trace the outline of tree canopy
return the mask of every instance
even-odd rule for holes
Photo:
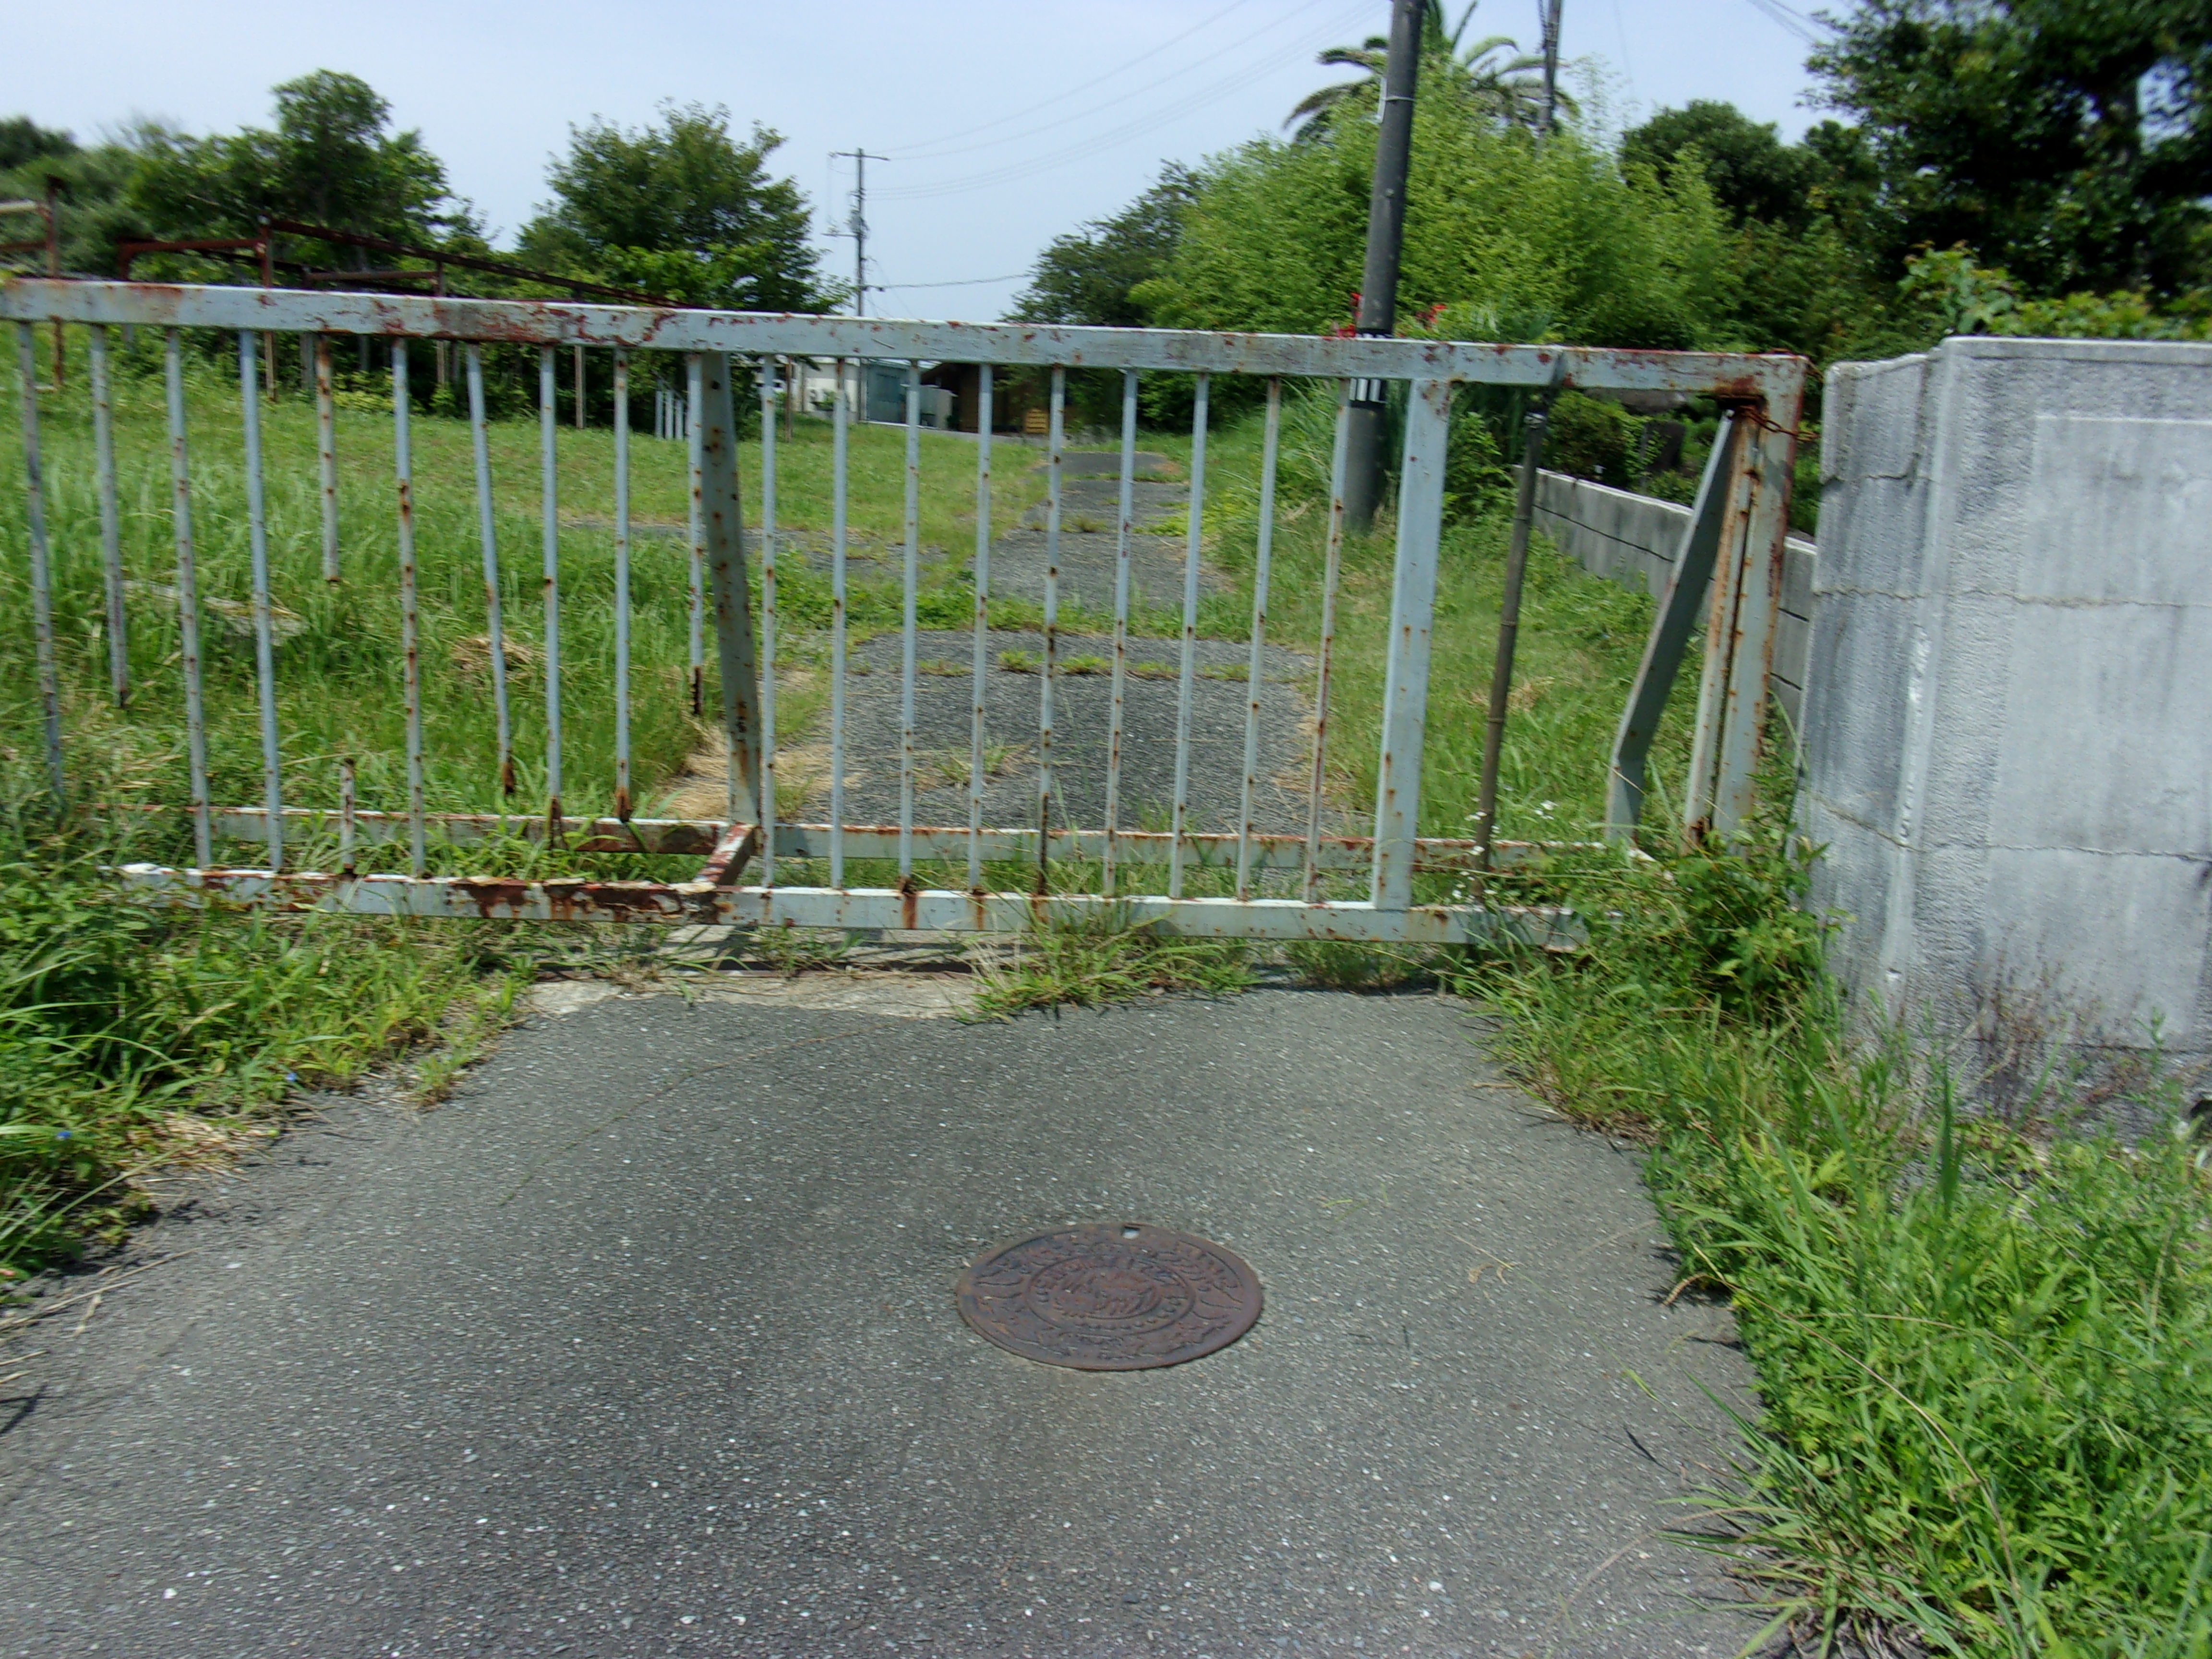
[[[0,173],[6,173],[41,160],[65,156],[76,153],[78,148],[72,134],[67,131],[43,128],[27,117],[19,116],[0,119]]]
[[[1480,0],[1469,0],[1455,25],[1449,25],[1443,0],[1427,0],[1423,15],[1419,80],[1491,121],[1534,129],[1540,125],[1542,104],[1540,59],[1520,53],[1516,40],[1502,34],[1475,38],[1468,33]],[[1297,104],[1284,124],[1298,138],[1310,141],[1327,137],[1336,123],[1349,118],[1372,118],[1377,112],[1387,58],[1388,37],[1370,36],[1359,46],[1324,48],[1316,59],[1322,66],[1357,68],[1364,72],[1357,80],[1325,83]],[[1572,98],[1555,92],[1559,108],[1572,111]]]
[[[2124,288],[2170,295],[2203,284],[2208,177],[2212,171],[2212,0],[1863,0],[1810,61],[1829,105],[1857,118],[1880,167],[1885,255],[1899,264],[1916,247],[1966,246],[2043,291]]]
[[[137,136],[138,164],[129,189],[130,203],[149,232],[169,236],[251,235],[263,219],[282,216],[396,240],[422,241],[477,230],[471,214],[450,191],[444,167],[416,131],[392,131],[390,104],[357,76],[324,69],[275,87],[276,125],[202,138],[148,127]]]
[[[1690,171],[1663,183],[1646,169],[1624,171],[1604,149],[1566,131],[1538,146],[1525,131],[1503,127],[1438,89],[1417,100],[1400,303],[1407,322],[1444,307],[1452,328],[1488,337],[1652,347],[1704,346],[1723,336],[1734,283],[1725,222],[1701,175]],[[1329,332],[1348,323],[1361,277],[1375,134],[1373,123],[1342,124],[1325,143],[1256,139],[1200,168],[1179,242],[1160,276],[1139,286],[1133,297],[1153,322],[1178,326]]]
[[[780,136],[757,125],[745,142],[732,137],[726,108],[664,105],[660,120],[633,131],[599,119],[572,129],[568,149],[548,167],[552,198],[522,232],[520,251],[530,263],[665,294],[690,303],[747,310],[824,310],[836,292],[822,280],[818,254],[809,246],[809,211],[805,198],[793,180],[771,177],[766,160],[781,143]]]
[[[1170,164],[1154,185],[1119,213],[1054,239],[1037,258],[1027,289],[1017,298],[1009,314],[1014,319],[1061,325],[1143,326],[1148,318],[1133,297],[1134,289],[1160,275],[1180,240],[1184,216],[1198,194],[1199,180],[1185,168]]]

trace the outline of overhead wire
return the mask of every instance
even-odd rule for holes
[[[1808,45],[1820,46],[1823,38],[1815,29],[1818,20],[1808,17],[1780,0],[1750,0],[1751,3],[1765,16]]]
[[[947,282],[884,284],[871,284],[871,289],[886,291],[896,289],[928,289],[978,285],[1025,279],[1031,274],[1028,270],[1002,276],[986,278],[960,279]]]
[[[1188,29],[1088,81],[1034,104],[982,123],[909,145],[900,153],[900,159],[929,159],[915,153],[937,149],[939,146],[1010,123],[1044,109],[1055,106],[1132,69],[1208,27],[1247,3],[1249,0],[1230,0],[1230,3]]]
[[[1154,108],[1103,133],[1095,134],[1067,148],[975,174],[933,183],[885,188],[880,194],[885,200],[923,200],[1016,181],[1085,157],[1104,146],[1155,125],[1165,112]],[[1366,15],[1370,8],[1364,3],[1274,53],[1247,64],[1241,70],[1176,100],[1182,106],[1236,90],[1257,81],[1309,50],[1316,40],[1341,31],[1347,19]]]
[[[1254,41],[1275,32],[1300,15],[1311,11],[1327,0],[1304,0],[1304,3],[1270,20],[1254,31],[1210,52],[1200,55],[1133,89],[1116,94],[1099,103],[1013,134],[927,154],[915,154],[913,149],[894,153],[893,159],[902,161],[933,161],[1032,139],[1041,134],[1081,121],[1156,91],[1170,82],[1202,69],[1245,48]],[[1048,100],[1048,104],[1065,103],[1063,100]]]

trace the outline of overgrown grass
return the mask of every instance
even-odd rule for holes
[[[2038,1140],[1960,1107],[1976,1079],[1954,1075],[1940,1049],[1849,1034],[1844,1008],[1820,970],[1818,927],[1796,908],[1806,860],[1770,828],[1747,853],[1663,854],[1656,861],[1592,852],[1506,884],[1577,905],[1592,926],[1592,948],[1574,960],[1498,958],[1461,969],[1458,982],[1507,1017],[1501,1041],[1523,1078],[1565,1115],[1650,1142],[1649,1177],[1683,1257],[1684,1292],[1727,1296],[1759,1376],[1765,1413],[1746,1427],[1741,1489],[1708,1495],[1738,1528],[1724,1547],[1811,1647],[1842,1632],[1912,1632],[1938,1652],[2191,1659],[2212,1650],[2212,1273],[2205,1157],[2169,1094],[2152,1093],[2177,1129],[2134,1147],[2107,1139]]]
[[[157,848],[52,822],[48,800],[24,783],[20,761],[6,775],[8,809],[0,817],[0,1278],[14,1278],[92,1237],[114,1236],[137,1212],[131,1173],[166,1162],[217,1157],[250,1135],[277,1102],[296,1090],[351,1086],[370,1068],[413,1050],[433,1049],[410,1085],[417,1100],[438,1099],[505,1020],[536,964],[510,933],[495,926],[156,907],[130,902],[102,867]]]
[[[1174,991],[1218,996],[1244,989],[1253,982],[1253,951],[1243,941],[1175,939],[1157,934],[1151,927],[1109,911],[1080,923],[1042,923],[1021,935],[1006,959],[982,968],[974,1006],[978,1016],[1006,1018],[1029,1010],[1063,1006],[1098,1006]]]

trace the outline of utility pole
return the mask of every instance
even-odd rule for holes
[[[872,155],[862,149],[851,152],[834,152],[832,157],[849,157],[856,161],[856,179],[852,208],[846,231],[838,234],[849,234],[855,241],[855,315],[866,316],[866,272],[865,251],[867,228],[865,215],[865,164],[869,158],[884,161],[889,157]]]
[[[1417,74],[1425,0],[1394,0],[1371,193],[1364,267],[1355,329],[1362,336],[1388,337],[1395,331],[1395,304],[1402,246]],[[1347,523],[1358,532],[1370,530],[1383,489],[1387,420],[1385,381],[1356,378],[1349,398],[1345,503]]]
[[[1543,96],[1539,137],[1548,137],[1553,130],[1557,100],[1556,91],[1562,0],[1539,0],[1543,81]]]

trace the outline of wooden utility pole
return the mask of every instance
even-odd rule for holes
[[[1360,335],[1386,337],[1393,334],[1404,226],[1417,73],[1425,0],[1394,0],[1371,192],[1364,268],[1355,327]],[[1358,532],[1370,530],[1383,490],[1387,426],[1386,384],[1379,380],[1354,380],[1348,404],[1345,507],[1347,523]]]

